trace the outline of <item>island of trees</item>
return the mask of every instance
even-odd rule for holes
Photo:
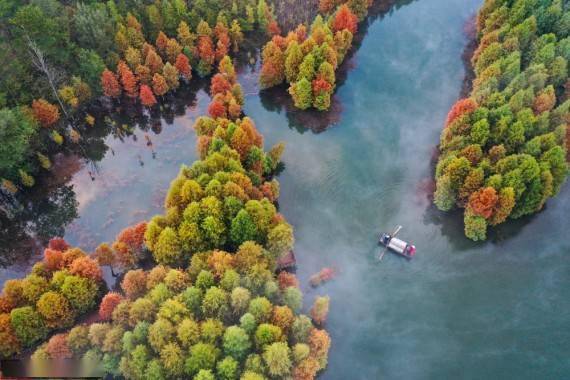
[[[263,63],[259,80],[261,88],[265,89],[285,83],[289,84],[288,92],[292,96],[295,107],[303,110],[313,108],[322,111],[329,109],[336,82],[335,72],[343,61],[352,45],[353,36],[357,32],[358,22],[365,18],[370,4],[369,0],[355,0],[343,1],[321,0],[319,4],[320,13],[313,22],[308,33],[305,26],[301,24],[296,29],[285,36],[276,35],[267,43],[262,52]]]
[[[543,208],[547,200],[558,193],[568,173],[567,158],[568,129],[570,106],[570,82],[568,78],[568,61],[570,57],[570,11],[562,0],[541,1],[523,0],[508,1],[486,0],[477,17],[478,46],[472,58],[472,65],[476,76],[469,97],[458,101],[450,110],[440,141],[440,155],[435,174],[436,180],[435,203],[439,209],[446,211],[457,207],[464,208],[465,235],[474,240],[485,240],[488,226],[498,225],[510,218],[514,219],[537,212]]]
[[[279,144],[266,153],[263,148],[263,140],[252,120],[241,113],[241,92],[231,60],[226,56],[221,59],[211,83],[212,100],[208,116],[199,117],[195,124],[200,159],[190,166],[183,166],[177,178],[173,180],[165,200],[165,213],[123,231],[112,244],[102,243],[90,257],[78,248],[71,248],[61,239],[54,239],[44,253],[44,258],[24,280],[8,280],[0,297],[0,355],[8,357],[43,341],[52,333],[51,337],[34,352],[33,358],[60,358],[85,357],[101,361],[107,374],[133,379],[161,378],[226,379],[264,379],[270,377],[293,377],[297,379],[312,379],[326,366],[331,337],[322,328],[328,313],[329,297],[317,297],[309,317],[300,313],[304,301],[296,277],[288,272],[276,273],[278,258],[290,251],[294,243],[293,229],[273,205],[279,194],[279,183],[272,177],[279,164],[284,145]],[[69,330],[78,316],[92,309],[100,298],[103,289],[101,265],[126,272],[122,278],[120,292],[108,292],[98,304],[98,322],[77,325]],[[149,270],[135,269],[148,251],[157,265]]]

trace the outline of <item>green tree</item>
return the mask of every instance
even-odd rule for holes
[[[48,331],[44,320],[39,313],[29,306],[13,309],[10,314],[10,321],[14,331],[19,341],[26,347],[30,346],[46,338]]]
[[[290,375],[292,365],[290,357],[291,355],[290,349],[286,342],[277,342],[272,344],[265,347],[263,354],[263,358],[266,365],[268,369],[269,375],[279,377]]]
[[[288,90],[293,99],[295,106],[296,107],[303,110],[311,107],[312,103],[313,103],[311,83],[305,77],[301,77],[301,79],[290,86]]]
[[[223,345],[224,353],[232,357],[236,360],[240,361],[244,359],[247,355],[251,347],[251,343],[247,332],[243,329],[237,326],[231,326],[226,329],[224,334],[223,341]]]

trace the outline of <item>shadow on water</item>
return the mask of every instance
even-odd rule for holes
[[[96,116],[95,125],[77,128],[81,135],[80,143],[66,148],[64,152],[56,154],[53,158],[53,165],[49,172],[37,179],[37,185],[32,189],[13,196],[2,194],[2,206],[0,210],[0,267],[9,269],[0,272],[0,282],[24,272],[32,265],[49,239],[55,236],[64,236],[68,227],[81,215],[80,208],[73,177],[85,171],[93,183],[92,187],[106,175],[99,173],[99,165],[104,158],[115,155],[118,151],[132,149],[129,145],[144,137],[143,142],[152,153],[152,159],[157,158],[152,140],[162,133],[163,129],[173,124],[175,119],[185,115],[196,106],[198,93],[208,88],[209,81],[205,79],[193,79],[191,83],[181,86],[176,93],[167,95],[150,111],[135,103],[126,99],[118,103],[107,103],[101,102],[91,107],[88,113]],[[139,155],[138,164],[143,165],[143,158]]]
[[[315,133],[321,133],[340,122],[343,110],[342,103],[337,93],[338,89],[343,85],[347,78],[349,73],[357,64],[355,53],[357,52],[367,34],[369,26],[379,19],[391,14],[402,7],[411,3],[416,0],[383,0],[374,2],[365,21],[360,24],[358,32],[354,37],[353,44],[345,59],[336,72],[336,88],[331,100],[331,108],[326,111],[320,111],[313,109],[303,111],[295,108],[292,98],[287,91],[288,85],[277,86],[260,92],[261,103],[267,110],[280,113],[284,111],[290,128],[302,134],[308,131]],[[309,24],[316,14],[317,5],[311,3],[307,5],[294,0],[290,0],[293,7],[297,6],[298,12],[289,12],[298,16],[284,16],[279,22],[284,22],[287,27],[283,30],[290,30],[300,23]]]

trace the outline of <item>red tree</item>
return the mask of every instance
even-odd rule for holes
[[[209,36],[200,36],[198,42],[198,51],[200,59],[210,64],[213,64],[215,60],[215,53],[214,46],[212,40]]]
[[[117,235],[116,240],[124,243],[132,250],[137,252],[142,250],[144,241],[144,235],[146,231],[147,224],[146,222],[142,222],[135,225],[128,227],[124,229]]]
[[[284,290],[288,287],[294,287],[298,288],[299,286],[299,282],[297,278],[294,274],[285,271],[281,271],[283,272],[280,272],[277,279],[279,284],[280,289]]]
[[[151,107],[157,103],[157,101],[153,93],[151,88],[147,85],[141,85],[140,88],[140,98],[141,102],[144,106]]]
[[[496,204],[498,200],[498,196],[495,189],[492,187],[487,187],[479,190],[472,194],[469,199],[469,207],[475,215],[481,216],[486,219],[490,218],[493,213]]]
[[[34,100],[32,104],[32,108],[34,117],[38,120],[43,127],[49,127],[56,123],[60,119],[59,109],[54,105],[50,103],[43,99]]]
[[[474,100],[468,98],[465,99],[461,99],[456,102],[452,107],[448,114],[447,119],[445,125],[446,127],[459,117],[467,113],[472,112],[478,107]]]
[[[319,94],[324,92],[328,92],[332,90],[332,85],[322,78],[319,77],[312,81],[313,94]]]
[[[83,277],[92,279],[97,281],[101,281],[102,277],[102,272],[100,267],[98,263],[93,259],[87,256],[83,256],[78,258],[73,261],[70,267],[70,273],[74,275],[78,275]]]
[[[63,255],[61,251],[55,250],[48,248],[44,249],[44,257],[43,262],[47,270],[52,271],[56,271],[62,269],[64,265],[63,259]]]
[[[189,60],[186,55],[182,54],[179,54],[176,59],[175,66],[176,68],[183,77],[188,80],[192,77],[191,71],[191,67],[189,63]]]
[[[136,77],[126,63],[122,61],[118,65],[118,70],[123,88],[129,97],[134,98],[138,96],[137,81]]]
[[[105,96],[115,98],[120,96],[121,92],[121,88],[117,77],[114,73],[107,69],[105,69],[101,76],[101,85]]]
[[[72,357],[73,355],[67,343],[67,334],[57,334],[52,336],[48,342],[46,347],[46,351],[51,359],[67,359]]]
[[[114,292],[110,292],[105,295],[101,301],[99,309],[99,315],[102,320],[110,320],[113,312],[116,307],[124,298],[118,293]]]
[[[349,30],[353,35],[357,32],[357,27],[358,19],[346,4],[339,7],[334,18],[332,26],[334,32],[341,31],[345,29]]]
[[[275,35],[279,35],[281,34],[281,30],[276,20],[271,20],[267,26],[267,30],[268,34],[273,36]]]
[[[231,84],[224,75],[218,73],[218,74],[214,75],[214,76],[211,81],[211,95],[213,96],[217,94],[224,93],[231,90],[232,86]]]
[[[226,109],[223,103],[217,100],[213,100],[209,105],[208,110],[209,115],[213,118],[227,117]]]
[[[63,238],[59,237],[55,237],[51,239],[50,239],[47,247],[53,250],[64,251],[71,247],[70,246]]]

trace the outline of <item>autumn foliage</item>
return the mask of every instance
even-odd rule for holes
[[[471,98],[462,99],[457,101],[452,107],[447,116],[445,125],[448,126],[456,119],[461,116],[468,113],[473,112],[477,108],[477,104]]]
[[[139,95],[141,102],[144,106],[151,107],[157,103],[157,101],[151,89],[148,85],[144,84],[140,86],[140,95]]]
[[[39,99],[32,102],[32,109],[34,117],[38,120],[43,127],[49,127],[55,124],[59,120],[60,116],[58,107],[50,103],[43,99]]]
[[[358,19],[346,4],[342,4],[337,10],[332,23],[332,27],[335,32],[341,31],[345,29],[349,31],[354,35],[357,31]]]
[[[101,301],[99,308],[99,315],[102,320],[110,320],[113,312],[116,307],[124,298],[118,293],[114,292],[110,292],[105,295]]]
[[[108,97],[115,98],[119,97],[121,94],[121,87],[118,80],[116,75],[111,71],[106,69],[102,72],[101,79],[101,86],[103,90],[104,95]]]
[[[487,187],[479,190],[475,192],[470,196],[469,201],[469,207],[475,215],[483,216],[486,219],[490,218],[493,212],[495,206],[497,202],[498,198],[496,191],[493,187]]]

